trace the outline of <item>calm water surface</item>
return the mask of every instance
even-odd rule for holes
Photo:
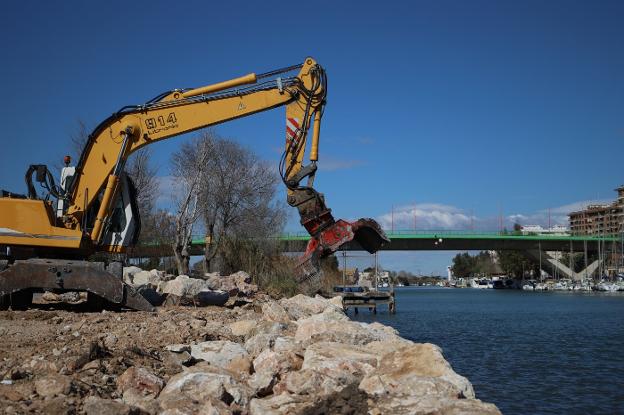
[[[396,328],[402,336],[417,342],[429,342],[440,345],[455,371],[467,377],[472,383],[478,398],[496,404],[504,414],[624,414],[624,295],[620,293],[607,294],[554,292],[540,293],[518,291],[405,287],[397,289],[397,315],[389,315],[385,310],[376,315],[363,311],[357,316],[350,315],[357,321],[378,321]]]

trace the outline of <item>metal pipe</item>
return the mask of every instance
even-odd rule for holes
[[[374,287],[376,291],[378,288],[378,252],[375,252],[375,287]]]
[[[122,146],[118,155],[115,166],[113,170],[112,175],[119,176],[125,164],[125,156],[129,140],[132,133],[132,129],[128,128],[125,132],[125,136],[123,141]]]
[[[587,273],[588,262],[587,245],[587,240],[584,240],[584,261],[585,275],[585,279],[586,281],[588,276]]]
[[[106,217],[106,212],[108,211],[108,207],[112,199],[114,191],[117,186],[118,180],[119,182],[119,177],[111,174],[108,179],[107,185],[105,189],[101,204],[97,215],[91,235],[91,239],[95,244],[99,243],[101,236],[103,228],[104,221]]]
[[[115,195],[118,186],[119,178],[125,164],[125,156],[129,141],[131,137],[132,129],[128,127],[125,131],[125,136],[115,165],[111,174],[109,175],[107,183],[91,234],[91,239],[96,245],[100,241],[105,221],[110,210],[110,205]],[[86,211],[82,213],[86,215]]]
[[[571,239],[570,242],[570,246],[569,263],[569,267],[572,274],[573,275],[574,275],[573,262],[573,257],[572,259],[573,251],[573,247]]]
[[[294,65],[263,73],[257,75],[257,79],[260,79],[269,77],[277,75],[283,73],[303,68],[303,64],[296,64],[298,65]]]
[[[317,110],[314,115],[313,133],[311,146],[310,157],[310,161],[318,161],[318,155],[319,141],[321,122],[321,115],[319,110]]]
[[[251,73],[244,76],[214,84],[186,91],[180,94],[181,97],[186,98],[199,95],[212,93],[230,88],[237,86],[248,84],[252,84],[257,82],[257,78],[255,73]]]
[[[539,258],[539,266],[540,282],[542,282],[542,259],[541,241],[538,242]]]
[[[344,250],[342,251],[343,259],[343,293],[346,286],[346,251]]]

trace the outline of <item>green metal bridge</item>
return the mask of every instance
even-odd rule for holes
[[[514,250],[523,251],[527,256],[539,261],[541,266],[552,275],[556,272],[576,280],[592,275],[598,268],[602,260],[596,260],[587,266],[585,271],[575,272],[550,254],[551,251],[568,252],[584,252],[588,253],[601,252],[621,253],[624,245],[623,236],[592,236],[544,234],[523,234],[519,232],[431,230],[393,230],[385,232],[391,241],[380,250],[395,251],[439,251],[448,250],[453,251],[478,250]],[[281,234],[273,239],[283,252],[303,252],[310,238],[305,232]],[[166,257],[172,255],[171,245],[165,244],[149,244],[132,248],[127,255],[131,257]],[[191,246],[189,250],[191,255],[203,255],[206,241],[201,235],[192,238]],[[361,251],[362,249],[355,241],[342,247],[349,251]]]
[[[614,245],[622,242],[620,236],[606,236],[602,237],[542,234],[524,234],[516,232],[446,230],[390,230],[385,232],[391,242],[383,246],[381,250],[400,251],[473,250],[520,250],[525,251],[536,250],[543,251],[584,252],[594,252],[605,248],[610,249]],[[275,239],[283,252],[303,252],[310,238],[308,234],[303,232],[279,234]],[[171,247],[167,245],[150,244],[135,247],[128,254],[133,257],[148,257],[171,256]],[[205,237],[196,234],[192,239],[190,250],[191,255],[204,255]],[[355,241],[344,246],[344,250],[363,250]]]
[[[602,237],[548,234],[523,234],[519,232],[477,231],[432,230],[393,230],[395,231],[385,231],[391,242],[382,247],[383,250],[521,250],[562,251],[597,251],[600,243],[603,247],[608,244],[621,242],[620,236],[606,236]],[[302,233],[288,233],[278,237],[282,248],[286,251],[302,251],[309,240],[309,235]],[[345,250],[357,250],[361,249],[356,243],[346,245]]]

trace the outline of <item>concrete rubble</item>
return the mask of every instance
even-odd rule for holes
[[[377,323],[369,324],[353,322],[343,313],[340,298],[328,299],[300,295],[277,301],[258,291],[247,274],[240,272],[218,284],[216,275],[203,280],[162,275],[133,269],[123,273],[127,282],[152,287],[160,293],[191,299],[203,290],[222,290],[233,296],[247,299],[246,305],[191,307],[173,305],[158,308],[156,312],[78,312],[62,308],[0,311],[0,407],[4,413],[97,414],[230,414],[253,415],[286,414],[500,414],[496,406],[478,400],[470,382],[452,369],[437,345],[416,343],[401,338],[394,329]]]

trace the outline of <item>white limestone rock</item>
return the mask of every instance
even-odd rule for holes
[[[205,281],[199,279],[191,278],[185,275],[180,275],[173,280],[162,282],[158,285],[158,290],[163,293],[185,298],[191,298],[197,295],[199,292],[208,288]]]
[[[371,342],[388,340],[399,338],[395,330],[377,323],[369,324],[355,322],[338,318],[336,312],[331,311],[322,314],[322,317],[314,316],[297,321],[298,327],[295,334],[295,339],[301,342],[312,343],[320,341],[326,341],[337,342],[354,345],[364,345]]]
[[[172,377],[159,395],[158,399],[162,408],[173,407],[166,402],[179,402],[179,398],[196,402],[199,406],[207,402],[213,405],[219,401],[227,406],[234,404],[244,407],[248,404],[253,392],[251,388],[237,380],[237,376],[230,371],[207,364],[199,364]]]
[[[292,320],[297,320],[307,318],[315,314],[322,313],[326,308],[330,307],[341,311],[341,307],[337,307],[334,303],[322,297],[318,296],[313,298],[302,294],[297,295],[287,299],[280,300],[279,303],[286,311]]]
[[[372,397],[393,395],[404,396],[418,395],[422,396],[435,395],[450,398],[475,398],[474,391],[469,381],[452,370],[451,366],[444,358],[439,347],[432,344],[420,344],[406,345],[382,356],[376,371],[368,373],[358,387]]]
[[[250,333],[254,330],[258,323],[258,320],[242,320],[229,324],[229,326],[233,335],[238,336],[248,337]]]
[[[270,321],[281,323],[287,323],[291,321],[290,317],[284,308],[277,302],[272,301],[262,304],[262,313],[264,318]]]
[[[277,352],[267,349],[266,349],[253,360],[253,367],[255,372],[260,372],[269,373],[274,376],[283,374],[292,371],[299,370],[302,366],[303,358],[299,355],[291,351],[281,352]]]
[[[366,375],[373,372],[378,363],[377,356],[369,352],[365,349],[361,347],[349,345],[343,343],[329,342],[318,342],[310,345],[306,350],[304,356],[303,369],[314,369],[318,370],[325,369],[334,369],[347,370],[351,373],[362,378]]]
[[[191,356],[198,360],[203,360],[215,366],[229,370],[235,373],[249,373],[251,366],[251,361],[248,352],[239,344],[229,341],[208,341],[191,346]]]

